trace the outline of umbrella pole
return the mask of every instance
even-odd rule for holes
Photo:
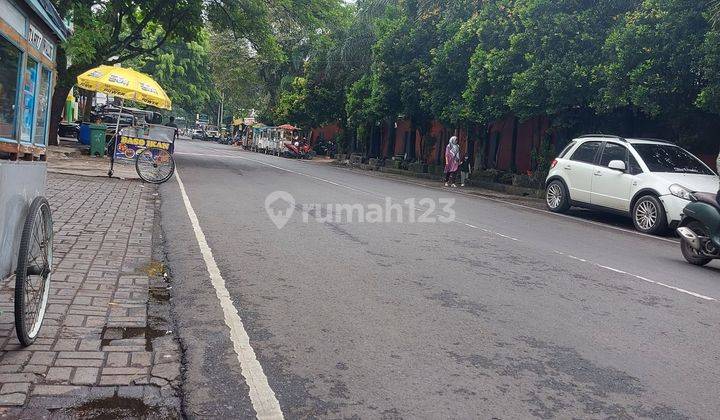
[[[111,165],[108,174],[109,177],[112,177],[113,173],[114,164],[118,138],[119,134],[119,128],[121,116],[124,104],[124,98],[121,98],[120,110],[119,110],[116,123],[116,130],[113,139],[114,145],[111,156]]]

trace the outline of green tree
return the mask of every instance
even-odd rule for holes
[[[377,41],[373,48],[373,85],[372,102],[376,113],[386,116],[387,123],[393,126],[398,115],[402,115],[411,121],[409,157],[423,159],[427,154],[427,136],[433,119],[429,89],[431,50],[436,34],[437,14],[423,14],[414,0],[405,0],[400,3],[401,7],[388,10],[388,15],[377,23]],[[415,150],[417,130],[420,132],[420,151]],[[395,147],[390,141],[390,151]],[[391,129],[391,141],[395,138]]]
[[[214,89],[210,75],[207,70],[209,66],[208,45],[208,33],[202,32],[197,41],[185,42],[178,40],[171,40],[158,49],[157,53],[140,57],[129,61],[128,65],[144,73],[152,75],[166,91],[173,101],[173,112],[191,120],[198,113],[207,113],[209,103],[214,93]]]
[[[712,64],[712,55],[702,56],[707,51],[708,33],[710,24],[704,12],[708,5],[704,3],[680,0],[645,0],[640,5],[623,15],[606,40],[605,45],[607,60],[597,67],[603,82],[596,108],[602,112],[630,109],[634,118],[644,117],[668,126],[673,131],[665,134],[677,138],[689,135],[688,131],[693,129],[692,121],[699,111],[695,105],[700,97],[700,104],[710,109],[712,86],[702,94],[702,86],[708,86],[702,71],[704,59],[706,64]]]
[[[443,32],[448,39],[432,51],[432,64],[430,70],[430,77],[429,96],[433,113],[441,121],[452,126],[457,127],[468,120],[469,113],[466,107],[467,104],[462,95],[467,86],[470,67],[470,59],[478,44],[476,15],[465,22],[444,22],[439,32]]]
[[[349,146],[349,152],[355,152],[361,145],[365,151],[369,145],[369,128],[378,120],[379,116],[375,111],[371,98],[373,82],[370,75],[366,75],[348,87],[346,99],[346,111],[348,122],[348,126],[355,132],[351,139]]]
[[[152,0],[113,2],[94,0],[56,0],[52,2],[62,18],[73,20],[74,31],[67,41],[57,48],[57,81],[51,104],[51,115],[50,138],[51,143],[56,142],[57,125],[64,106],[65,100],[77,77],[85,71],[101,64],[111,65],[154,53],[167,41],[176,39],[188,42],[194,41],[202,26],[202,0],[188,0],[181,2],[169,2],[161,0]]]
[[[94,0],[51,0],[61,17],[72,21],[75,29],[68,41],[59,46],[57,52],[58,76],[51,109],[52,117],[51,133],[56,133],[56,127],[65,99],[77,76],[87,70],[101,64],[111,65],[154,54],[168,41],[187,42],[197,41],[207,21],[215,31],[231,30],[236,40],[250,45],[256,51],[270,56],[278,52],[277,38],[283,28],[312,26],[333,11],[339,0],[201,0],[168,1],[164,0],[132,0],[116,1]]]

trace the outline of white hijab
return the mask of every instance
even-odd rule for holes
[[[455,159],[458,160],[460,159],[460,149],[458,144],[458,140],[456,136],[452,136],[449,141],[449,144],[450,152]]]

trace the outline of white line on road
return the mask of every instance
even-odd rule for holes
[[[235,155],[204,154],[188,153],[183,153],[175,152],[175,154],[184,155],[200,156],[213,157],[232,158],[249,161],[286,172],[302,176],[339,187],[358,192],[364,193],[376,197],[385,198],[385,196],[369,191],[334,182],[329,180],[304,173],[292,170],[257,160]]]
[[[555,253],[581,262],[588,263],[600,268],[620,274],[629,276],[639,280],[677,291],[686,294],[708,301],[717,301],[717,299],[712,297],[706,296],[698,293],[660,282],[649,279],[645,277],[608,266],[597,263],[555,250],[554,251]]]
[[[452,192],[459,194],[511,205],[546,214],[568,218],[574,220],[621,231],[652,239],[675,243],[677,242],[668,239],[647,235],[642,233],[587,220],[582,219],[571,216],[549,212],[520,204],[483,196],[479,196],[452,190]],[[385,198],[385,196],[369,191],[356,188],[318,177],[284,168],[254,159],[233,155],[205,154],[183,153],[187,155],[212,157],[233,158],[254,162],[263,165],[287,172],[303,176],[339,187],[371,195],[377,197]],[[683,293],[698,297],[705,300],[714,301],[717,299],[663,283],[652,280],[630,273],[622,272],[622,273],[637,279],[671,289]],[[455,220],[458,224],[473,228],[517,242],[523,242],[516,238],[496,232],[475,226],[460,220]],[[604,269],[620,272],[620,270],[613,269],[587,260],[557,251],[553,252],[586,263],[590,263]],[[446,191],[447,189],[401,180],[397,180],[413,185]]]
[[[677,240],[651,235],[636,231],[600,222],[584,219],[579,217],[566,214],[556,213],[522,204],[483,195],[468,193],[455,189],[450,190],[439,186],[435,186],[394,177],[391,178],[383,177],[364,171],[361,175],[390,180],[412,185],[451,193],[474,198],[481,199],[520,208],[554,217],[559,217],[579,222],[622,232],[654,240],[677,244]],[[346,188],[374,195],[374,193],[367,191],[355,189],[346,185],[339,184],[299,172],[294,171],[268,164],[264,162],[235,155],[183,153],[178,152],[174,154],[185,155],[215,157],[234,158],[252,161],[258,163],[322,181]],[[354,173],[360,172],[349,168],[334,167],[338,169]],[[301,160],[300,163],[306,163]]]
[[[442,191],[449,192],[453,194],[505,204],[511,206],[554,217],[559,217],[587,224],[619,231],[630,234],[650,239],[676,244],[680,243],[676,240],[648,234],[600,222],[594,221],[571,215],[558,213],[554,213],[550,211],[537,208],[514,202],[488,196],[464,192],[458,189],[451,189],[439,186],[429,185],[422,183],[395,177],[385,177],[371,173],[362,172],[349,168],[335,167],[339,169],[354,173],[360,173],[365,176],[371,176],[382,179],[386,179],[421,187]]]
[[[283,414],[274,392],[269,385],[268,381],[252,347],[249,342],[249,337],[237,310],[233,303],[222,276],[200,225],[197,215],[192,206],[177,169],[175,174],[185,206],[210,278],[223,311],[225,323],[230,329],[230,337],[240,365],[242,374],[249,388],[249,395],[258,419],[283,419]]]

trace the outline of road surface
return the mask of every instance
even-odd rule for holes
[[[174,285],[172,302],[185,355],[185,408],[187,416],[370,418],[598,418],[602,417],[717,418],[720,408],[720,265],[698,268],[684,263],[674,239],[648,237],[615,227],[556,215],[507,203],[345,170],[317,162],[297,161],[247,152],[214,143],[179,141],[176,154],[179,177],[161,186],[161,210],[166,254]],[[389,206],[414,198],[416,209],[403,208],[404,222],[367,222],[343,220],[340,205],[358,205],[368,219],[372,210]],[[420,223],[419,218],[430,205],[438,205],[432,216],[443,215],[441,199],[453,199],[454,222]],[[280,230],[266,211],[266,197],[276,191],[284,191],[270,207],[274,215],[293,209],[294,214]]]

